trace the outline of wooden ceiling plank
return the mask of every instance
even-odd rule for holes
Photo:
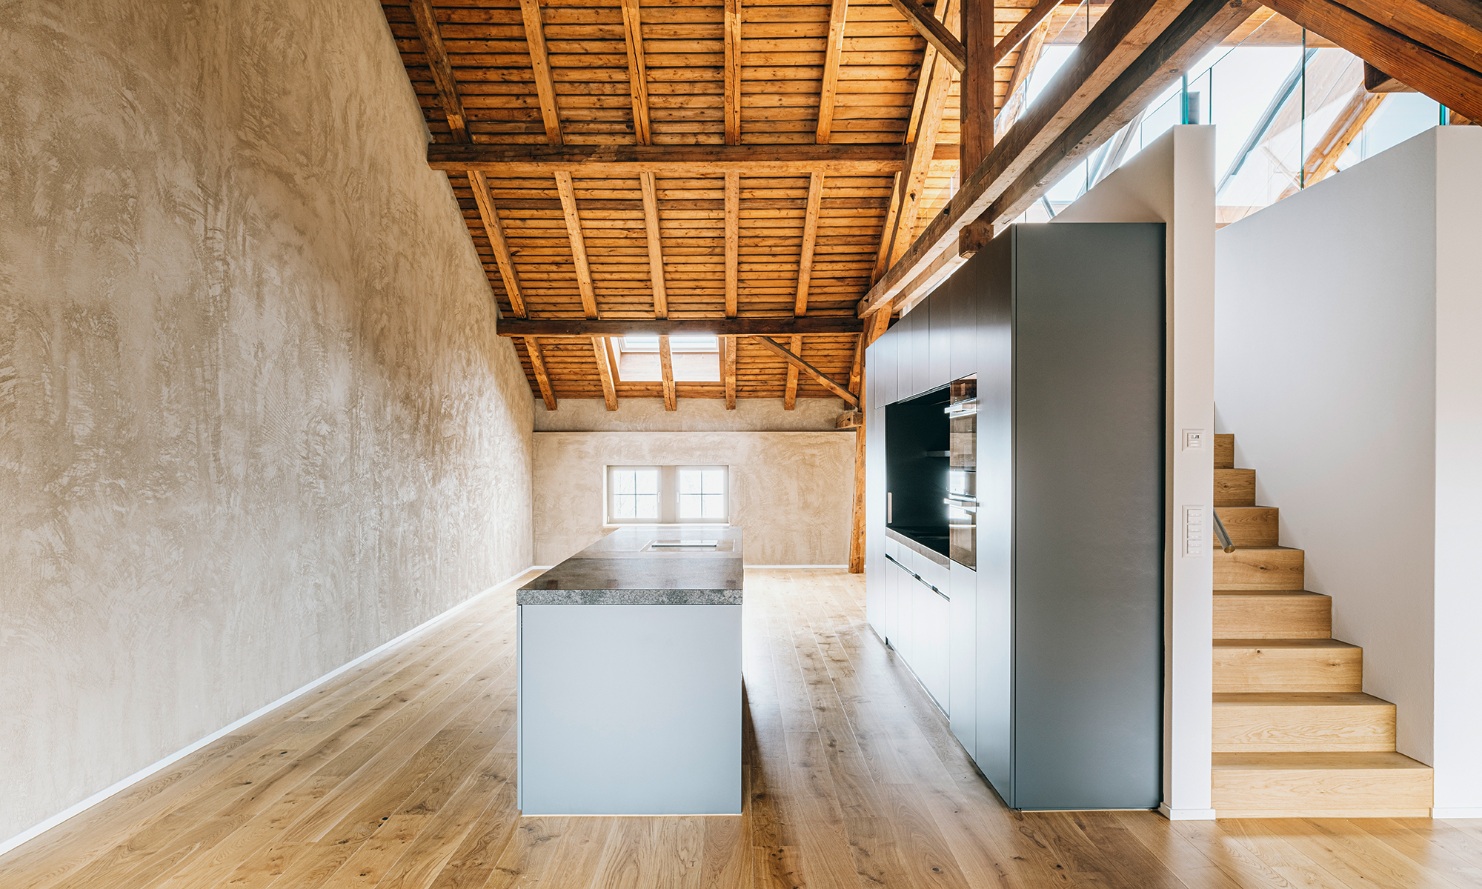
[[[727,318],[737,317],[738,309],[739,237],[739,208],[740,196],[739,173],[727,172],[724,179],[725,225],[724,231],[725,247],[725,300],[724,311]]]
[[[854,408],[859,408],[859,400],[845,387],[810,363],[769,337],[759,335],[756,340],[765,347],[812,376],[826,389]]]
[[[825,59],[821,82],[819,110],[815,141],[820,144],[827,144],[831,139],[837,92],[838,76],[843,50],[848,0],[832,0]]]
[[[956,254],[959,232],[984,214],[1031,166],[1044,161],[1052,146],[1070,132],[1078,142],[1116,110],[1100,99],[1115,85],[1122,95],[1135,93],[1190,36],[1188,26],[1177,31],[1175,45],[1163,39],[1177,21],[1195,25],[1197,30],[1218,17],[1248,16],[1251,10],[1238,0],[1115,0],[1031,109],[1000,141],[985,161],[962,181],[961,187],[923,234],[899,258],[856,307],[861,317],[894,306],[902,291],[949,252]],[[1144,58],[1137,78],[1123,80],[1121,74]]]
[[[810,177],[810,184],[805,212],[794,313],[800,316],[805,315],[807,311],[814,259],[824,179],[823,174],[815,173]]]
[[[628,65],[629,88],[631,101],[635,136],[639,144],[651,144],[651,130],[645,49],[643,41],[639,0],[621,0]]]
[[[542,16],[538,0],[520,0],[524,27],[540,109],[547,139],[551,145],[560,145],[564,142],[546,41],[544,36]]]
[[[431,0],[410,0],[410,6],[439,98],[440,105],[446,117],[453,138],[459,141],[467,141],[468,137],[464,110],[458,94],[456,79],[440,34]]]
[[[512,314],[517,318],[526,317],[527,311],[518,276],[508,244],[484,175],[477,171],[469,171],[467,175],[480,217],[488,238],[511,305]]]
[[[581,222],[575,196],[573,180],[570,173],[558,172],[555,176],[572,253],[583,310],[588,319],[597,319],[598,313],[594,287]]]
[[[994,67],[1002,64],[1007,56],[1019,48],[1042,23],[1062,4],[1063,0],[1039,0],[1015,26],[993,46]]]
[[[739,145],[741,140],[741,87],[742,15],[741,0],[724,0],[723,23],[724,65],[724,85],[723,108],[725,145]]]
[[[786,362],[786,378],[784,390],[784,410],[794,410],[796,406],[798,384],[799,380],[799,368],[793,362]],[[793,336],[790,341],[790,350],[794,353],[800,355],[802,348],[803,338],[799,336]]]
[[[655,178],[652,172],[645,171],[640,174],[640,182],[643,199],[645,226],[655,318],[664,319],[668,314],[668,302],[659,214]]]
[[[677,411],[677,393],[673,371],[672,352],[669,337],[662,334],[659,338],[659,347],[662,387],[665,411]]]
[[[547,410],[554,412],[557,408],[557,402],[544,360],[539,342],[535,337],[526,337],[523,341],[530,359],[534,376],[540,393]]]
[[[632,334],[662,335],[767,336],[831,336],[856,334],[860,329],[859,319],[852,315],[823,315],[813,314],[802,317],[787,315],[667,319],[663,320],[625,319],[588,320],[573,318],[508,319],[500,323],[498,333],[504,336],[559,338],[602,336],[622,336]]]
[[[616,411],[618,407],[618,401],[612,368],[609,362],[609,357],[603,337],[592,337],[591,342],[598,371],[601,380],[604,402],[608,411]]]
[[[1346,0],[1347,5],[1329,0],[1261,0],[1266,5],[1302,26],[1330,40],[1384,72],[1469,118],[1482,117],[1482,72],[1446,55],[1438,48],[1391,29],[1353,10],[1363,0]],[[1442,15],[1456,25],[1457,35],[1443,38],[1432,28],[1423,28],[1415,23],[1416,15],[1404,19],[1404,24],[1425,35],[1424,39],[1443,43],[1457,52],[1466,52],[1470,47],[1470,60],[1482,56],[1482,33],[1449,16]],[[1415,0],[1388,0],[1394,7],[1385,20],[1400,26],[1396,12],[1401,8],[1412,9],[1421,5]],[[1451,5],[1439,0],[1429,0],[1433,6]]]
[[[562,171],[588,177],[631,177],[644,170],[672,177],[705,177],[733,172],[751,175],[806,175],[816,171],[827,174],[888,175],[902,170],[904,150],[897,144],[819,144],[805,143],[726,145],[522,145],[479,143],[430,143],[427,154],[430,168],[445,171],[477,170],[488,175],[516,178],[536,178]]]
[[[927,40],[953,67],[960,71],[964,69],[967,63],[967,51],[962,43],[942,22],[937,20],[929,11],[916,0],[890,0],[890,2],[923,38]]]

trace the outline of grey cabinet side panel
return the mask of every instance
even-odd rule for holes
[[[1013,275],[1010,237],[998,238],[960,269],[949,283],[969,289],[974,307],[978,349],[977,488],[980,505],[978,516],[976,639],[976,704],[975,762],[1008,805],[1014,805],[1012,730],[1013,708],[1013,613],[1012,380],[1013,364],[1012,299]]]
[[[1016,244],[1015,362],[1015,699],[1016,807],[1057,809],[1155,807],[1160,800],[1164,430],[1164,236],[1162,224],[1066,225],[1018,228]]]

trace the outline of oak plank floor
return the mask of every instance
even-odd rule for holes
[[[1238,887],[1482,887],[1482,823],[1417,820],[1171,822],[1145,812],[1017,814],[1006,810],[983,781],[916,680],[864,624],[862,580],[835,570],[748,570],[744,646],[746,710],[743,773],[746,813],[738,818],[519,818],[515,810],[515,653],[513,583],[492,592],[463,613],[0,858],[0,885],[8,889],[190,887],[733,887],[959,889],[1060,886],[1105,889],[1234,889]]]

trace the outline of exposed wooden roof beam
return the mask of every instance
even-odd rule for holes
[[[891,197],[881,231],[881,237],[877,250],[877,254],[871,277],[872,282],[879,279],[887,269],[902,202],[904,195],[904,182],[906,178],[905,173],[898,173],[893,177]]]
[[[997,41],[993,49],[993,66],[1001,65],[1006,57],[1020,46],[1063,2],[1063,0],[1040,0],[1002,39]]]
[[[721,146],[717,145],[581,145],[559,146],[431,143],[428,147],[428,163],[434,170],[476,170],[494,176],[529,177],[565,172],[594,177],[635,176],[640,170],[675,176],[706,176],[735,172],[750,175],[806,175],[810,173],[880,175],[897,172],[904,167],[904,152],[899,145],[873,144],[818,145],[810,143]]]
[[[867,335],[863,331],[857,339],[854,356],[852,361],[848,387],[851,392],[862,399],[864,394],[862,389]]]
[[[791,362],[786,362],[786,378],[784,392],[784,409],[791,410],[796,408],[797,392],[799,377],[799,369],[797,365]],[[795,335],[790,339],[790,350],[797,355],[801,353],[803,338]]]
[[[543,23],[538,0],[520,0],[525,33],[545,131],[550,145],[562,145],[564,140],[562,133],[553,80],[543,28]]]
[[[1305,160],[1302,182],[1305,187],[1320,181],[1335,171],[1338,162],[1386,98],[1385,94],[1370,93],[1360,85],[1336,116],[1320,140],[1316,142]],[[1293,184],[1282,192],[1279,199],[1284,199],[1299,190],[1298,184]]]
[[[733,336],[725,336],[720,339],[720,351],[721,373],[723,384],[726,409],[734,411],[736,404],[737,381],[736,377],[737,355],[737,338]]]
[[[858,303],[860,316],[892,308],[903,294],[909,299],[930,269],[950,274],[960,231],[995,206],[1012,187],[1016,204],[1044,185],[1056,164],[1073,164],[1132,116],[1150,88],[1163,88],[1188,62],[1186,49],[1204,49],[1211,34],[1221,39],[1252,11],[1240,0],[1116,0],[1091,30],[1076,53],[1026,115],[1008,131],[983,163],[964,179],[960,188],[923,234]]]
[[[943,23],[932,16],[931,12],[915,0],[890,0],[890,2],[915,29],[954,67],[961,72],[967,64],[967,51],[963,44]]]
[[[523,341],[530,359],[533,374],[537,383],[538,389],[547,409],[553,412],[557,407],[557,402],[544,360],[539,342],[535,337],[526,337]]]
[[[1482,18],[1482,12],[1469,0],[1386,0],[1382,5],[1363,0],[1261,0],[1268,7],[1329,40],[1421,92],[1470,118],[1482,117],[1482,72],[1473,66],[1482,55],[1482,24],[1467,24]],[[1358,12],[1359,7],[1381,17],[1384,25]]]
[[[996,7],[996,0],[970,0],[963,4],[959,29],[968,51],[967,63],[962,72],[960,87],[959,128],[960,162],[963,168],[974,169],[984,160],[994,144],[995,74],[994,30]]]
[[[727,318],[735,318],[738,310],[739,240],[739,173],[727,172],[724,179],[724,205],[725,209],[724,228],[725,255],[724,284],[724,311]]]
[[[642,36],[639,0],[621,0],[628,64],[629,86],[633,117],[635,137],[639,144],[651,144],[651,136],[645,50]]]
[[[865,491],[867,471],[866,466],[866,433],[862,424],[855,427],[855,448],[851,513],[851,528],[848,561],[848,571],[856,575],[865,571],[866,550],[865,529],[866,514]]]
[[[859,399],[844,386],[796,354],[781,345],[770,337],[759,336],[755,339],[765,347],[814,377],[826,389],[856,409],[859,405]]]
[[[1027,91],[1023,87],[1039,61],[1049,32],[1049,25],[1047,19],[1031,32],[1020,51],[1009,81],[1004,105],[995,121],[995,140],[1016,123],[1025,108]]]
[[[527,313],[520,284],[511,253],[484,175],[476,171],[469,171],[467,176],[483,226],[488,238],[510,302],[513,316],[523,318]]]
[[[889,254],[891,265],[905,253],[912,241],[922,194],[933,157],[953,77],[953,71],[939,53],[931,68],[914,139],[908,147],[904,174],[899,181],[899,208],[894,231],[885,233],[884,237],[892,242]],[[943,0],[943,13],[949,22],[956,22],[956,4],[948,0]]]
[[[848,0],[833,0],[830,14],[827,46],[821,84],[819,112],[816,130],[816,142],[826,144],[830,141],[834,116],[839,68],[842,55]]]
[[[468,141],[464,110],[458,94],[455,76],[442,41],[431,0],[410,0],[411,9],[439,97],[439,103],[445,115],[454,139],[460,141]]]
[[[822,174],[815,173],[811,176],[806,205],[800,255],[799,270],[794,311],[796,315],[805,315],[807,310],[814,258],[824,178]]]
[[[609,361],[609,356],[602,337],[592,337],[591,342],[602,386],[604,401],[608,411],[617,411],[618,403],[613,371]]]
[[[863,412],[858,409],[852,409],[842,413],[836,418],[835,425],[836,429],[843,430],[854,429],[864,425],[864,419]]]
[[[661,335],[659,339],[659,350],[663,398],[666,411],[677,411],[677,390],[673,371],[672,352],[669,337]]]
[[[575,197],[573,181],[570,173],[558,172],[555,177],[573,254],[576,275],[584,313],[588,319],[597,319],[598,313],[594,288],[578,209]]]
[[[659,319],[667,318],[668,313],[668,304],[659,215],[657,202],[655,178],[653,173],[645,171],[639,174],[643,200],[645,225],[655,317]]]
[[[1371,93],[1380,93],[1415,92],[1414,88],[1404,84],[1369,63],[1364,62],[1364,88]]]
[[[741,0],[724,0],[723,25],[724,57],[724,89],[723,104],[725,145],[740,145],[741,119],[741,21],[742,17]]]
[[[613,319],[587,320],[571,318],[507,319],[500,321],[497,332],[504,336],[556,338],[561,337],[620,336],[631,334],[663,335],[768,336],[806,336],[856,334],[860,331],[860,322],[855,316],[814,314],[801,317],[788,316],[743,316],[735,318],[692,318],[659,320],[637,319]]]

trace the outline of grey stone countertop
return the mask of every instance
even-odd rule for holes
[[[656,604],[691,605],[738,605],[742,603],[743,564],[740,529],[728,526],[641,525],[620,528],[521,587],[516,594],[518,605],[633,605]],[[672,546],[676,542],[699,545]]]

